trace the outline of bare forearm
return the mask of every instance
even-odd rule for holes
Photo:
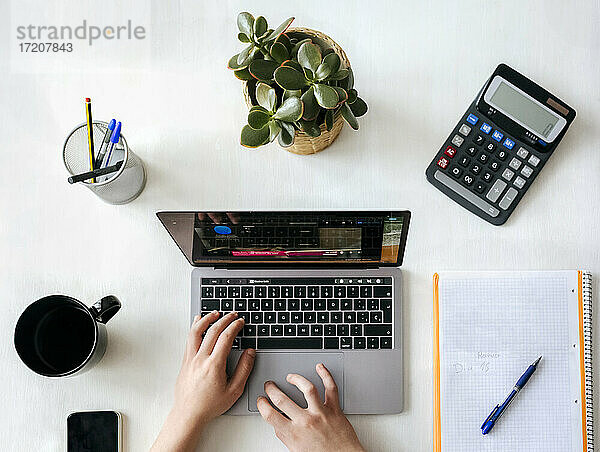
[[[151,452],[193,452],[195,451],[205,424],[202,420],[188,419],[174,408],[169,414],[157,438],[150,451]]]

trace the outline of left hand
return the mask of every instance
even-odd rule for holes
[[[237,313],[231,313],[218,320],[220,314],[215,311],[203,317],[196,316],[189,334],[182,366],[175,387],[175,400],[174,405],[152,449],[154,451],[186,451],[195,449],[201,431],[206,423],[228,410],[242,394],[247,380],[253,367],[256,354],[254,349],[246,349],[240,358],[232,376],[229,380],[226,373],[226,362],[235,338],[244,325],[243,319],[237,319]],[[207,331],[203,340],[202,334]]]

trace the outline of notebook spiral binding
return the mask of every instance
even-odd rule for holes
[[[593,410],[593,375],[592,352],[592,279],[590,273],[582,273],[582,280],[583,317],[584,343],[585,388],[586,404],[586,413],[587,447],[587,452],[593,452],[594,448]]]

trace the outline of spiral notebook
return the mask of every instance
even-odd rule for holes
[[[434,275],[434,452],[450,452],[593,451],[592,362],[592,311],[591,274],[580,271],[546,271],[542,272],[448,272]],[[502,402],[526,368],[541,354],[543,357],[536,372],[489,435],[482,435],[480,427],[494,406]]]

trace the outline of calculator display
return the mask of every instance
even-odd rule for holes
[[[484,97],[485,101],[490,105],[536,135],[549,142],[553,141],[566,123],[565,119],[551,111],[549,108],[543,105],[521,90],[499,76],[496,76],[492,81],[489,88]]]

